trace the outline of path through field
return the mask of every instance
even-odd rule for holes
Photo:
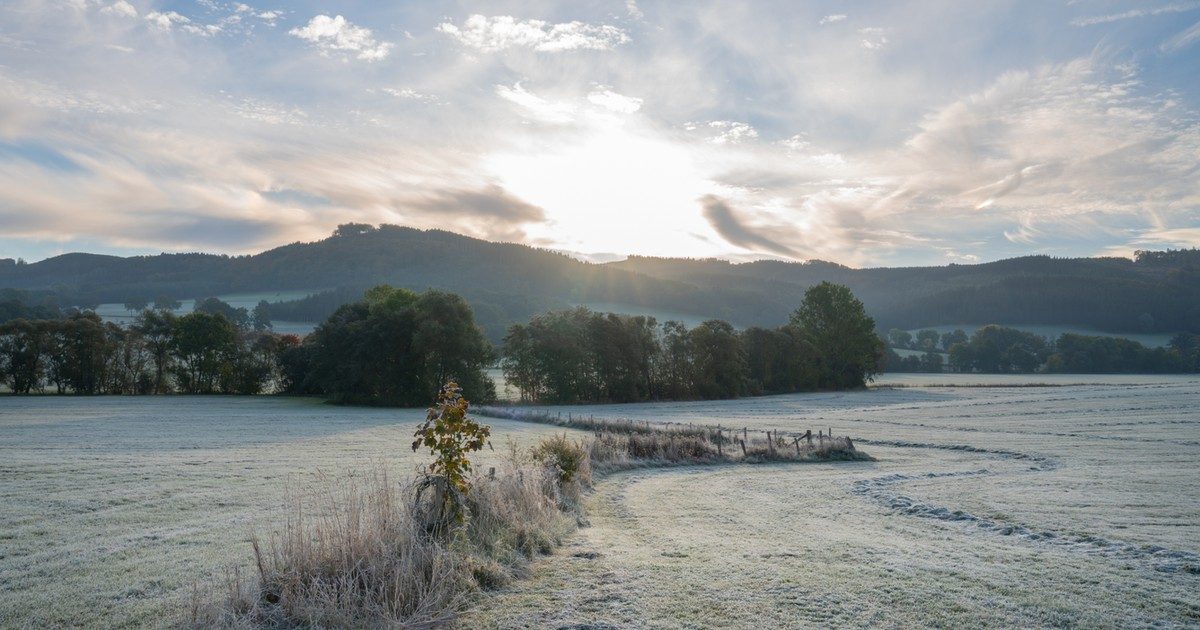
[[[539,563],[532,579],[487,597],[462,620],[463,627],[718,627],[893,626],[991,627],[1068,626],[1182,627],[1200,625],[1200,395],[1197,380],[1166,378],[1142,384],[1027,388],[909,388],[698,403],[570,408],[569,413],[793,431],[826,427],[859,438],[879,462],[648,470],[619,474],[600,483],[589,504],[590,523],[561,552]]]

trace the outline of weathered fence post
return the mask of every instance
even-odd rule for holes
[[[745,440],[741,440],[740,443],[741,448],[743,455],[744,459],[747,455]]]
[[[810,429],[806,431],[805,437],[810,447],[812,446],[812,440],[811,429]]]
[[[798,456],[800,455],[800,448],[799,443],[800,439],[801,438],[797,437],[794,440],[794,445],[797,457]]]

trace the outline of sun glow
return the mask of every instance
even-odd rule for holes
[[[605,114],[590,120],[583,133],[541,141],[520,140],[511,151],[494,155],[485,161],[489,170],[508,191],[546,210],[547,223],[530,227],[529,236],[542,244],[587,252],[616,252],[655,255],[703,255],[720,253],[721,249],[712,241],[712,229],[697,215],[698,198],[720,187],[703,176],[695,158],[685,143],[672,140],[656,130]]]

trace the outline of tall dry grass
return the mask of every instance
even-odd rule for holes
[[[193,598],[188,627],[426,627],[446,624],[475,591],[497,587],[526,574],[531,558],[551,552],[575,526],[584,523],[582,492],[591,483],[593,471],[604,473],[630,468],[669,465],[846,459],[870,459],[845,438],[825,438],[814,444],[779,436],[736,439],[729,434],[698,427],[657,429],[647,424],[623,423],[600,425],[592,436],[576,441],[565,435],[549,437],[531,450],[512,446],[499,474],[475,477],[464,498],[465,520],[447,520],[437,484],[429,484],[429,477],[397,483],[380,467],[367,475],[326,481],[315,497],[294,488],[289,492],[289,515],[282,528],[267,540],[253,540],[258,575],[248,578],[235,573],[226,577],[214,599]]]
[[[528,560],[539,553],[549,553],[574,526],[575,516],[560,509],[563,494],[577,491],[562,486],[546,469],[529,468],[491,477],[474,478],[467,502],[469,517],[463,526],[447,529],[439,519],[435,496],[418,500],[414,482],[398,483],[380,469],[364,477],[327,481],[327,485],[315,500],[290,492],[291,511],[283,527],[269,539],[253,542],[258,575],[253,579],[229,575],[213,601],[194,600],[188,625],[194,627],[416,627],[441,625],[447,622],[470,594],[482,588],[493,588],[525,573]]]

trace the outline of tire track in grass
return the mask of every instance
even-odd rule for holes
[[[900,493],[896,487],[910,481],[952,478],[992,476],[1001,474],[985,468],[971,470],[914,474],[896,473],[855,481],[852,485],[852,493],[865,497],[898,513],[916,517],[975,525],[979,530],[1073,551],[1148,564],[1153,570],[1166,573],[1200,574],[1200,554],[1170,549],[1157,545],[1138,545],[1088,534],[1061,534],[1020,523],[1008,523],[921,501]],[[1002,459],[1029,462],[1028,472],[1047,472],[1060,467],[1056,460],[1042,455],[1006,450],[981,448],[968,445],[937,444],[895,440],[879,440],[859,439],[859,443],[904,448],[936,449],[977,453]]]

